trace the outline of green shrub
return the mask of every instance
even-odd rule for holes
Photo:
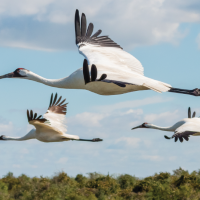
[[[35,177],[31,178],[23,174],[17,178],[10,172],[0,180],[0,200],[13,200],[17,199],[24,200],[84,200],[132,200],[163,200],[167,199],[182,200],[200,200],[200,171],[195,171],[191,173],[180,168],[173,171],[172,175],[166,172],[161,172],[152,176],[147,177],[143,179],[139,179],[133,176],[127,174],[121,175],[115,178],[109,175],[105,176],[96,172],[88,174],[88,177],[83,176],[82,174],[78,174],[75,178],[69,176],[64,172],[57,173],[53,178],[45,177]]]

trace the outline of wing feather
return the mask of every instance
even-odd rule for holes
[[[112,68],[118,68],[118,70],[124,70],[128,73],[129,72],[134,72],[138,73],[142,75],[144,70],[140,61],[130,54],[122,50],[122,47],[116,43],[111,39],[107,36],[98,36],[100,35],[102,31],[98,30],[95,34],[91,36],[93,29],[93,24],[90,23],[89,27],[88,25],[88,30],[86,36],[84,30],[82,35],[80,29],[80,23],[79,12],[80,11],[76,10],[75,17],[75,27],[76,39],[76,43],[79,48],[79,52],[87,59],[89,64],[92,65],[92,64],[99,65],[104,65],[112,70]],[[82,14],[83,20],[81,21],[86,21],[86,16]],[[87,23],[84,23],[84,27],[85,25]]]
[[[178,138],[181,141],[179,142],[183,142],[183,137],[187,142],[189,139],[190,135],[195,135],[195,134],[200,132],[200,125],[197,124],[199,123],[191,122],[186,122],[186,123],[182,125],[178,128],[175,131],[174,135],[171,137],[176,139],[175,140],[176,142]]]
[[[42,118],[41,114],[38,118],[36,112],[34,115],[32,109],[29,113],[29,110],[27,110],[27,114],[28,122],[36,127],[42,131],[47,132],[49,131],[50,132],[54,131],[55,133],[64,134],[66,131],[67,133],[66,122],[66,111],[67,103],[63,103],[67,100],[65,99],[61,101],[62,97],[59,97],[57,101],[57,93],[56,93],[54,98],[53,94],[51,95],[49,107],[43,118]]]
[[[57,102],[57,92],[55,96],[53,100],[53,93],[51,96],[49,107],[47,111],[47,113],[50,112],[58,114],[61,114],[65,115],[66,113],[67,102],[66,104],[62,104],[67,100],[65,98],[58,106],[58,104],[60,101],[62,97],[62,95],[58,100]]]
[[[48,120],[50,122],[50,126],[55,130],[59,132],[65,133],[67,131],[66,124],[66,117],[67,104],[69,103],[65,103],[66,99],[62,100],[62,96],[59,97],[57,101],[57,98],[58,96],[56,92],[55,97],[53,97],[53,93],[51,96],[50,103],[49,107],[47,111],[44,115],[44,118]]]
[[[97,37],[102,33],[102,30],[98,30],[95,34],[92,35],[92,38]]]
[[[92,23],[90,23],[87,30],[86,36],[89,37],[92,35],[93,29],[94,27]]]

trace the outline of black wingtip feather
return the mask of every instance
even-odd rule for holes
[[[44,118],[41,119],[42,115],[41,114],[38,118],[37,115],[37,114],[36,112],[33,116],[33,112],[31,109],[29,113],[29,110],[27,110],[27,114],[28,122],[29,122],[33,120],[37,120],[41,122],[41,123],[45,123],[43,122],[48,121]]]
[[[187,136],[183,136],[183,138],[187,141],[189,141],[189,137]]]
[[[35,113],[33,119],[36,119],[37,117],[37,113]]]
[[[52,105],[53,97],[53,92],[51,95],[49,107]]]
[[[180,142],[182,143],[183,142],[183,138],[181,137],[179,137]]]
[[[30,121],[29,110],[27,108],[27,115],[28,121]]]
[[[91,68],[91,81],[95,81],[97,77],[97,69],[95,65],[93,64]]]
[[[83,13],[82,12],[81,23],[81,36],[85,36],[86,34],[87,23],[85,14]]]
[[[31,109],[30,114],[30,118],[33,119],[33,111]]]
[[[107,78],[107,74],[102,74],[100,78],[99,77],[98,81],[101,81]]]
[[[57,98],[57,93],[56,93],[54,98],[53,105],[55,105]]]
[[[102,33],[102,30],[98,30],[96,33],[91,36],[91,38],[92,38],[96,37]]]
[[[57,106],[58,104],[62,98],[62,96],[60,96],[56,103]]]
[[[84,59],[83,66],[83,73],[85,84],[89,83],[90,81],[90,77],[88,64],[86,59]]]
[[[196,112],[193,112],[192,118],[194,118],[196,116]]]
[[[165,135],[164,134],[165,139],[171,139],[171,138]]]
[[[89,37],[91,36],[93,31],[94,25],[91,23],[90,23],[87,30],[86,36]]]
[[[188,111],[188,118],[191,118],[191,108],[189,106]]]
[[[57,105],[60,106],[67,100],[65,99],[60,103]]]
[[[75,29],[76,39],[78,36],[81,37],[80,23],[79,10],[77,9],[75,13]]]
[[[51,96],[49,109],[48,107],[49,112],[50,111],[57,114],[66,114],[66,112],[67,108],[66,110],[67,103],[63,104],[66,100],[67,99],[61,100],[62,98],[62,96],[59,97],[57,101],[58,94],[56,92],[55,97],[53,97],[53,93]],[[48,114],[48,111],[47,112]]]
[[[84,13],[82,14],[81,19],[81,23],[80,25],[80,20],[79,13],[78,8],[75,13],[75,28],[76,44],[78,44],[79,49],[81,46],[80,44],[85,42],[93,45],[105,47],[113,47],[122,49],[122,47],[116,43],[107,36],[104,36],[98,37],[101,33],[103,31],[99,30],[94,34],[92,36],[93,29],[94,27],[92,23],[89,24],[88,29],[87,28],[87,24],[86,17]],[[86,32],[86,28],[87,30],[87,34]]]

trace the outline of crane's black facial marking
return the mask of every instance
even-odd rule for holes
[[[3,139],[4,135],[1,135],[0,138],[0,140],[5,140]]]
[[[13,72],[9,73],[2,76],[0,76],[0,79],[5,78],[22,78],[27,76],[25,74],[27,73],[21,73],[24,71],[29,71],[23,68],[18,68]]]
[[[146,122],[142,124],[141,127],[144,128],[149,128],[144,125],[149,124]]]
[[[23,68],[17,68],[13,73],[13,77],[27,77],[25,76],[21,74],[20,75],[20,70],[27,70]]]

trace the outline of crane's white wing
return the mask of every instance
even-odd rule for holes
[[[37,113],[36,112],[33,116],[33,111],[31,110],[29,115],[29,111],[27,111],[27,115],[29,123],[35,126],[37,132],[37,129],[41,131],[42,132],[46,132],[64,135],[66,139],[66,137],[70,138],[79,139],[79,137],[78,136],[66,134],[67,130],[66,123],[66,111],[67,103],[63,103],[67,100],[66,99],[62,100],[61,101],[62,97],[61,95],[57,101],[57,92],[54,98],[52,93],[51,97],[49,107],[47,111],[43,116],[45,118],[41,118],[42,116],[37,117]]]
[[[130,72],[134,72],[139,74],[142,75],[144,70],[140,61],[130,54],[122,50],[122,48],[116,43],[107,36],[99,36],[101,32],[103,31],[99,30],[93,35],[92,36],[93,29],[93,25],[91,22],[89,25],[87,31],[86,30],[87,26],[86,17],[84,13],[82,14],[81,21],[81,27],[80,25],[80,21],[79,12],[80,11],[76,10],[75,17],[75,26],[76,40],[76,44],[79,48],[79,52],[87,59],[89,64],[101,65],[105,65],[108,68],[114,69],[114,68],[122,70],[126,72],[126,73]]]
[[[174,135],[173,134],[172,138],[175,138],[175,143],[178,139],[182,142],[183,142],[183,138],[187,141],[189,140],[189,136],[192,135],[196,135],[194,134],[200,133],[200,119],[198,118],[192,118],[190,122],[187,122],[179,127],[179,128],[176,129]]]
[[[92,65],[88,66],[87,60],[85,58],[83,65],[83,74],[86,85],[88,82],[88,85],[95,84],[95,80],[96,80],[113,84],[115,84],[121,87],[126,87],[126,85],[133,85],[140,86],[148,88],[160,93],[160,92],[164,92],[169,91],[171,87],[172,86],[166,83],[151,79],[137,73],[133,72],[128,73],[123,71],[118,71],[115,67],[112,71],[104,65]],[[105,75],[103,79],[102,80],[102,75]]]
[[[45,119],[47,119],[50,123],[51,127],[52,127],[60,132],[65,133],[67,131],[66,124],[66,111],[67,103],[64,104],[64,102],[67,100],[65,99],[61,101],[62,97],[61,95],[57,101],[57,92],[54,98],[52,93],[51,97],[49,107],[46,113],[43,115]]]

